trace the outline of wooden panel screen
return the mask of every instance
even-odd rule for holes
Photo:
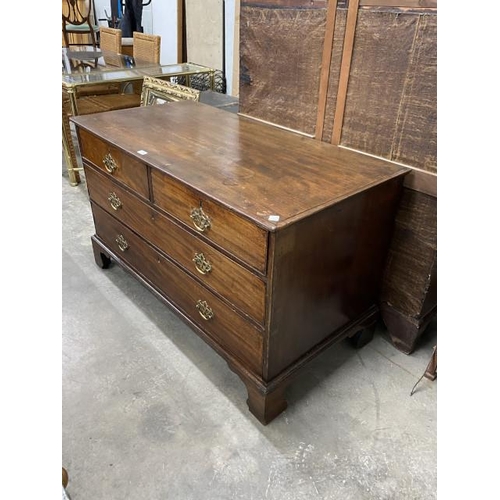
[[[242,2],[240,18],[240,112],[267,121],[312,135],[315,133],[319,79],[319,73],[325,29],[325,9],[262,8],[249,6]]]
[[[293,0],[245,0],[241,6],[240,112],[313,136],[318,139],[378,156],[414,167],[416,176],[437,173],[436,142],[437,125],[436,96],[436,44],[437,18],[434,0],[353,0],[335,2],[336,13],[328,2]],[[333,34],[329,23],[334,22]],[[412,186],[423,185],[420,180]],[[328,70],[322,67],[329,62]]]

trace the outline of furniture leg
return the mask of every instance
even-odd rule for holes
[[[227,359],[228,367],[237,375],[238,375],[245,385],[247,390],[248,397],[246,402],[251,413],[265,426],[269,423],[287,408],[287,404],[284,394],[287,387],[291,379],[282,381],[271,388],[266,387],[263,382],[258,382],[245,375],[245,372],[238,368]]]
[[[65,158],[69,179],[70,185],[74,186],[78,185],[81,181],[78,169],[73,167],[76,163],[76,154],[72,142],[71,137],[66,128],[64,122],[64,116],[63,118],[62,135],[62,139],[63,149],[65,154]]]
[[[422,318],[411,318],[405,316],[387,304],[381,304],[381,311],[382,317],[392,343],[397,349],[406,354],[411,354],[414,350],[418,340],[429,323],[433,319],[437,312],[437,307],[432,310]]]
[[[251,413],[263,424],[266,425],[275,418],[287,408],[287,403],[284,396],[286,386],[282,385],[267,394],[263,392],[253,384],[245,382],[248,394],[247,404]]]
[[[63,91],[62,94],[62,142],[65,155],[70,185],[75,186],[81,182],[79,171],[77,157],[76,152],[72,138],[69,117],[73,114],[70,107],[71,99],[67,92]]]
[[[95,262],[98,266],[103,269],[107,269],[110,265],[112,259],[105,253],[103,251],[100,244],[96,241],[94,237],[91,238]]]
[[[424,374],[424,376],[430,380],[435,380],[437,376],[437,346],[434,346],[433,353],[430,361],[428,365]]]
[[[375,323],[355,333],[349,337],[349,341],[356,349],[360,349],[370,342],[373,338],[376,324]]]
[[[429,379],[432,381],[436,379],[437,375],[437,346],[434,346],[432,355],[424,373],[415,384],[411,391],[410,396],[412,396],[417,386],[424,377]]]
[[[68,483],[68,474],[65,468],[63,466],[62,469],[62,485],[65,489]]]
[[[210,78],[211,90],[215,91],[215,70],[212,70],[210,73]]]

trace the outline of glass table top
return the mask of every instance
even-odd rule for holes
[[[104,51],[83,46],[76,46],[68,48],[62,48],[62,82],[64,87],[70,87],[98,83],[128,81],[142,78],[146,75],[158,77],[204,73],[209,73],[214,71],[210,68],[192,63],[184,63],[163,65],[140,60],[127,55]]]

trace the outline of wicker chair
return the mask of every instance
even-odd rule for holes
[[[106,51],[115,53],[119,54],[121,51],[121,47],[122,33],[121,29],[110,28],[106,27],[99,27],[99,43],[101,51]]]
[[[138,32],[133,32],[133,55],[134,59],[140,59],[138,60],[159,64],[160,62],[161,38],[159,35],[146,34]],[[134,94],[141,95],[142,91],[142,82],[134,82],[132,85]]]
[[[97,33],[99,28],[95,21],[95,15],[94,0],[62,0],[62,25],[63,43],[66,48],[72,45],[87,45],[91,44],[94,48],[97,47]],[[73,39],[70,42],[70,34],[77,35],[77,40]],[[88,35],[88,37],[83,37],[80,35]]]
[[[167,102],[173,102],[181,100],[188,100],[199,101],[200,97],[200,91],[164,80],[159,79],[147,76],[145,76],[143,82],[140,106],[146,106],[158,104],[163,104]]]
[[[157,35],[153,35],[137,32],[133,32],[133,57],[143,61],[159,64],[160,62],[161,36]]]

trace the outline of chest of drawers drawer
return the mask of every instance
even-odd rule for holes
[[[209,240],[228,251],[246,263],[262,273],[266,273],[267,243],[267,232],[258,226],[217,203],[212,199],[197,192],[156,170],[152,170],[152,188],[153,198],[156,205],[187,225],[193,228]]]
[[[221,346],[250,367],[255,374],[262,374],[262,332],[250,322],[244,319],[216,296],[189,276],[181,269],[148,244],[140,237],[94,203],[93,212],[97,236],[121,259],[153,285],[158,291],[167,296],[187,316]]]
[[[149,242],[178,263],[189,273],[195,275],[198,280],[233,304],[260,324],[264,324],[265,314],[265,284],[263,280],[228,257],[209,244],[180,226],[106,177],[87,167],[86,173],[87,185],[91,199],[115,217],[142,236]]]
[[[89,161],[95,166],[110,175],[119,182],[124,184],[145,198],[149,198],[149,186],[147,172],[147,168],[145,164],[122,152],[117,148],[85,131],[80,129],[79,134],[79,142],[83,158]]]

